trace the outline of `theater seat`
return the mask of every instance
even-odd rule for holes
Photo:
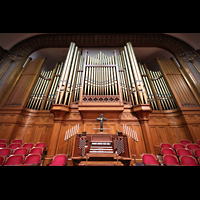
[[[39,154],[29,154],[25,159],[24,163],[22,164],[29,164],[30,165],[39,166],[39,165],[41,161],[41,155]]]
[[[6,143],[6,140],[4,139],[0,139],[0,143]]]
[[[180,143],[184,144],[182,145],[186,145],[193,142],[189,141],[191,140],[184,139],[179,141],[181,142]]]
[[[24,155],[24,156],[28,154],[28,149],[24,147],[18,147],[20,148],[16,148],[13,152],[12,155],[19,154]]]
[[[35,145],[32,143],[25,143],[21,146],[23,147],[27,147],[26,148],[30,149]]]
[[[193,152],[195,157],[198,158],[200,158],[200,149],[195,149]]]
[[[173,148],[176,150],[182,148],[180,149],[186,148],[184,144],[179,143],[175,143],[174,145],[173,143]]]
[[[39,147],[34,147],[31,149],[30,150],[29,154],[43,154],[43,148]]]
[[[0,151],[0,155],[7,156],[9,156],[11,153],[11,149],[9,148],[1,148]]]
[[[24,157],[23,155],[12,155],[8,157],[3,166],[11,166],[18,165],[22,164]]]
[[[165,155],[163,156],[164,164],[167,166],[180,166],[180,164],[176,156],[172,155]]]
[[[199,145],[194,143],[189,143],[191,144],[187,144],[186,146],[188,149],[192,151],[196,149],[200,149],[200,146]]]
[[[156,157],[152,154],[143,154],[142,156],[142,160],[145,166],[159,166],[159,164],[156,159]]]
[[[195,158],[191,156],[180,156],[180,159],[179,157],[181,164],[181,165],[186,166],[199,166]]]
[[[17,143],[18,143],[22,144],[22,140],[20,139],[13,139],[10,144]]]
[[[5,157],[1,155],[0,156],[0,166],[2,166],[5,160]]]
[[[177,155],[180,156],[188,155],[189,156],[193,156],[192,152],[190,150],[186,149],[177,149],[176,152],[177,150]]]
[[[53,160],[51,164],[48,165],[50,166],[65,166],[67,163],[67,156],[65,154],[62,154],[54,156]]]
[[[161,149],[164,148],[173,148],[171,144],[167,143],[161,143],[160,145]]]
[[[5,143],[0,143],[0,148],[6,148],[7,146],[7,144]]]
[[[21,147],[21,144],[19,143],[11,143],[13,144],[9,144],[8,147],[9,148],[13,150],[19,147]]]
[[[172,148],[164,148],[161,150],[162,154],[163,155],[167,155],[165,154],[171,155],[175,155],[176,157],[176,154]]]
[[[44,142],[39,142],[34,146],[36,147],[40,147],[44,149],[46,148],[46,146]]]

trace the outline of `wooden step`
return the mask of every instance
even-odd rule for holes
[[[118,161],[81,161],[79,164],[79,166],[124,166],[122,162],[120,161],[116,162]]]

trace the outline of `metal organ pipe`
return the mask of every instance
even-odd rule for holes
[[[66,56],[65,63],[57,64],[54,71],[44,72],[43,70],[37,81],[30,98],[27,104],[27,108],[34,109],[42,109],[49,110],[52,104],[59,104],[70,105],[72,102],[77,103],[80,101],[91,101],[102,101],[103,98],[106,101],[116,99],[120,100],[120,102],[129,103],[133,105],[144,104],[150,104],[153,110],[161,110],[174,109],[177,107],[171,95],[168,87],[160,71],[154,72],[148,70],[145,64],[137,63],[136,57],[132,45],[129,41],[120,52],[120,54],[117,58],[116,51],[113,52],[113,56],[109,57],[102,52],[91,58],[86,50],[84,58],[81,54],[81,52],[75,44],[76,43],[71,42]],[[170,70],[169,64],[165,69]],[[181,79],[181,84],[184,84]],[[166,60],[165,63],[163,64],[167,65]],[[189,99],[189,97],[183,97]]]

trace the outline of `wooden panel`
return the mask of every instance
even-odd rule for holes
[[[38,77],[45,60],[44,58],[43,60],[40,58],[36,58],[36,59],[32,61],[28,64],[24,70],[10,95],[6,102],[5,106],[26,106],[24,105],[27,101],[28,96],[29,98],[30,93],[32,90]]]
[[[199,105],[194,96],[188,85],[184,79],[184,78],[181,72],[174,62],[165,58],[163,58],[159,60],[157,58],[157,60],[164,76],[172,91],[172,92],[176,99],[179,104],[180,107],[191,107],[191,106],[195,107],[199,107]]]
[[[189,125],[190,131],[192,135],[193,139],[194,137],[194,142],[196,143],[198,139],[199,141],[200,137],[200,124],[192,124],[194,125]]]
[[[28,142],[32,142],[33,141],[32,137],[33,139],[33,134],[34,126],[28,126],[27,125],[26,130],[24,134],[24,136],[22,140],[23,140],[23,143]]]
[[[13,124],[0,124],[0,138],[5,139],[6,139],[7,143],[9,143],[12,133],[13,130],[15,125]]]

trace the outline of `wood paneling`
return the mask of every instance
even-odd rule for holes
[[[8,143],[13,139],[18,138],[23,140],[23,142],[31,142],[35,143],[40,142],[45,142],[48,147],[48,149],[51,148],[50,143],[52,136],[54,125],[54,114],[49,111],[38,111],[20,108],[13,108],[5,107],[0,110],[0,138],[5,138]],[[192,110],[185,109],[183,110],[178,109],[171,111],[153,111],[149,116],[149,121],[148,121],[150,133],[155,153],[156,154],[160,153],[160,144],[163,143],[171,143],[169,144],[177,143],[182,139],[188,139],[195,143],[200,137],[200,110]],[[56,145],[55,154],[65,154],[72,155],[73,152],[74,138],[64,141],[65,134],[67,130],[76,125],[79,124],[79,134],[83,131],[87,131],[87,133],[97,133],[97,131],[92,128],[99,128],[99,122],[95,119],[84,119],[78,110],[78,106],[73,105],[62,118],[55,118],[60,121],[60,127],[59,132],[54,133],[59,135]],[[132,139],[128,138],[128,140],[130,155],[137,154],[136,158],[140,158],[140,155],[146,152],[146,147],[140,121],[132,112],[130,108],[126,108],[117,119],[109,119],[104,122],[104,128],[111,128],[108,133],[115,134],[116,130],[123,131],[123,123],[137,132],[138,142],[137,142]]]
[[[15,85],[10,95],[5,104],[5,106],[25,106],[25,104],[35,84],[40,72],[45,60],[38,57],[34,60],[28,63],[28,65],[26,65],[25,69],[22,69],[23,71],[19,79]]]

